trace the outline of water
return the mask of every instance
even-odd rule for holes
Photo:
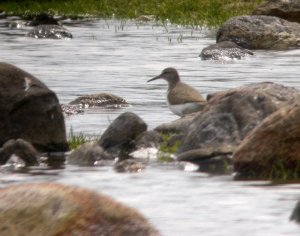
[[[197,88],[203,95],[255,82],[272,81],[300,89],[299,74],[300,50],[284,51],[256,51],[254,57],[245,60],[222,63],[210,61],[201,61],[198,56],[202,48],[214,42],[215,32],[204,29],[195,29],[171,25],[164,26],[152,23],[138,24],[134,21],[101,20],[87,21],[64,21],[65,26],[73,33],[74,40],[40,40],[23,37],[30,28],[10,29],[6,26],[11,19],[0,19],[0,60],[14,64],[35,75],[56,92],[61,103],[67,103],[81,95],[104,92],[110,93],[123,97],[130,103],[130,107],[118,110],[91,110],[83,115],[66,117],[67,131],[82,132],[87,135],[101,134],[113,119],[125,111],[131,111],[143,118],[151,129],[164,122],[171,121],[178,118],[167,109],[165,98],[167,86],[164,81],[158,81],[148,84],[147,80],[160,73],[163,68],[170,66],[177,68],[183,80]],[[209,176],[203,173],[185,172],[174,166],[153,164],[148,167],[145,172],[137,174],[117,174],[109,167],[88,168],[69,166],[60,170],[33,170],[28,174],[14,173],[1,173],[0,186],[23,182],[51,181],[81,186],[107,194],[122,202],[139,210],[166,236],[200,235],[211,236],[225,235],[238,236],[298,236],[300,228],[294,223],[289,221],[289,217],[296,203],[300,198],[300,184],[270,185],[266,182],[233,181],[231,176]]]

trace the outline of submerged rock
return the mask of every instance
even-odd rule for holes
[[[73,38],[72,34],[65,28],[61,26],[57,25],[38,25],[28,32],[27,36],[30,37],[34,38],[53,39],[69,39]]]
[[[125,99],[122,98],[112,94],[105,93],[101,93],[99,94],[85,95],[78,98],[73,101],[70,102],[70,105],[78,105],[83,108],[103,107],[108,108],[116,108],[124,106],[128,106],[128,104]]]
[[[142,163],[133,159],[125,159],[127,160],[122,160],[118,162],[114,165],[114,169],[116,172],[123,173],[135,173],[143,171],[145,169],[145,165]]]
[[[161,234],[139,213],[133,209],[115,201],[108,197],[89,190],[77,187],[72,187],[54,183],[39,183],[37,184],[28,184],[16,185],[0,189],[0,218],[1,220],[0,235],[4,236],[19,235],[59,235],[63,236],[72,235],[90,235],[112,236],[157,236]]]
[[[37,158],[38,154],[35,148],[28,142],[22,139],[16,139],[18,140],[11,139],[6,142],[0,149],[0,165],[4,164],[10,159],[12,155],[14,155],[21,159],[25,164],[27,166],[37,165],[38,163]]]
[[[282,108],[268,117],[247,136],[233,155],[234,169],[237,173],[237,178],[242,179],[246,178],[247,179],[299,179],[300,177],[300,144],[299,140],[300,134],[300,106],[297,102],[295,104],[288,106]]]
[[[16,139],[21,138],[31,143],[38,151],[45,152],[68,151],[68,146],[66,136],[64,119],[59,102],[55,93],[39,80],[30,74],[12,65],[2,62],[0,65],[0,124],[1,128],[0,137],[0,144],[1,146],[10,139]]]
[[[298,0],[270,0],[265,2],[260,5],[254,10],[253,15],[261,15],[276,16],[286,20],[300,23],[300,1]]]
[[[71,153],[68,159],[68,163],[83,166],[95,166],[104,165],[106,161],[113,161],[114,159],[113,157],[104,151],[102,147],[101,147],[96,143],[85,143]]]
[[[227,41],[231,41],[244,48],[251,49],[285,49],[296,48],[300,47],[300,24],[294,22],[290,22],[280,18],[271,16],[261,16],[254,15],[250,16],[240,16],[232,18],[225,22],[220,28],[217,33],[217,42]]]
[[[251,56],[255,54],[249,50],[243,48],[239,46],[235,43],[230,41],[223,41],[216,44],[208,46],[209,47],[204,48],[199,56],[200,56],[202,60],[218,60],[222,61],[230,59],[237,59],[239,60],[247,56]]]
[[[116,118],[109,126],[106,130],[101,137],[99,141],[99,145],[107,151],[111,153],[120,154],[127,154],[132,151],[135,146],[134,140],[142,133],[147,130],[147,126],[145,122],[139,117],[135,114],[130,112],[125,112]]]

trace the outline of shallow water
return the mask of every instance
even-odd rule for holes
[[[112,93],[124,98],[130,103],[130,107],[118,110],[90,110],[82,115],[66,117],[66,129],[93,135],[101,134],[115,117],[126,111],[134,112],[143,118],[151,129],[164,122],[171,121],[178,118],[168,110],[165,100],[167,86],[164,81],[156,81],[149,84],[145,82],[166,67],[171,66],[177,68],[183,80],[197,88],[204,95],[254,82],[272,81],[300,89],[299,74],[300,50],[282,51],[256,51],[254,57],[239,61],[229,61],[222,63],[210,61],[201,61],[198,56],[202,48],[214,42],[215,32],[205,29],[195,29],[171,25],[164,26],[152,23],[140,24],[134,21],[101,20],[85,21],[64,21],[65,26],[73,33],[74,40],[40,40],[23,37],[30,28],[9,29],[6,24],[15,19],[0,19],[0,55],[1,61],[12,63],[35,75],[57,93],[61,103],[67,103],[81,95],[104,92]],[[288,219],[300,195],[300,184],[270,185],[265,182],[232,181],[232,176],[210,176],[200,173],[182,171],[175,166],[165,165],[158,166],[153,164],[140,174],[117,174],[109,167],[84,168],[71,166],[58,170],[34,170],[27,174],[15,173],[1,173],[0,186],[23,182],[51,181],[82,186],[104,193],[139,210],[166,236],[199,235],[212,236],[223,235],[288,236],[299,235],[300,227]]]

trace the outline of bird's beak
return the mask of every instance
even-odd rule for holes
[[[148,82],[152,82],[150,81],[156,80],[162,78],[161,75],[161,74],[157,76],[147,81]]]

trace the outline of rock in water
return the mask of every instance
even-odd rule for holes
[[[37,184],[30,184],[16,185],[0,189],[0,220],[1,218],[0,233],[1,236],[26,235],[38,236],[43,235],[55,235],[68,236],[72,235],[89,236],[95,235],[108,236],[159,236],[158,230],[154,229],[144,217],[136,211],[101,194],[77,187],[73,187],[52,183],[41,183]]]
[[[21,138],[33,144],[38,151],[46,152],[57,151],[64,151],[68,150],[68,146],[66,136],[64,119],[58,99],[55,93],[39,80],[30,74],[13,65],[1,62],[0,65],[0,125],[1,129],[0,136],[0,145],[2,146],[7,140]]]

